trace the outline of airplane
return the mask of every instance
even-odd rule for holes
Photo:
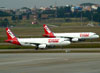
[[[44,37],[55,38],[69,38],[70,41],[73,42],[83,41],[87,39],[92,39],[99,38],[99,35],[95,34],[97,33],[89,32],[83,32],[69,33],[54,33],[50,30],[46,24],[43,24],[43,26],[45,34],[43,34]]]
[[[38,48],[44,49],[48,47],[49,46],[58,46],[69,45],[71,42],[66,38],[16,38],[16,37],[11,31],[7,26],[6,31],[6,32],[8,39],[4,41],[6,42],[18,45],[25,46],[35,46],[36,48],[34,49],[38,50]]]

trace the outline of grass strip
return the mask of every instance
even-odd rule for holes
[[[47,50],[39,50],[27,51],[29,50],[25,51],[24,50],[22,51],[0,51],[0,53],[65,53],[65,50],[51,50],[53,51]]]
[[[60,49],[65,49],[69,48],[67,49],[74,48],[100,48],[100,43],[92,43],[94,44],[88,43],[90,44],[72,44],[64,46],[60,47],[62,46],[56,46],[52,48],[47,48],[50,49],[55,49],[62,48]],[[20,46],[14,45],[8,44],[10,45],[0,45],[0,49],[35,49],[35,47],[31,46]]]
[[[68,53],[100,53],[100,50],[67,50],[69,51],[65,51]]]

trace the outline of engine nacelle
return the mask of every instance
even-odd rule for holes
[[[42,44],[37,47],[41,48],[46,48],[46,44]]]
[[[80,40],[78,38],[74,38],[73,37],[72,42],[76,42]]]

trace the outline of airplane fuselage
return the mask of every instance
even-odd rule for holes
[[[36,46],[42,44],[46,44],[46,46],[51,46],[54,45],[52,46],[61,45],[66,45],[70,44],[70,41],[68,39],[62,38],[17,38],[17,39],[21,45],[26,46]]]
[[[54,36],[59,37],[68,38],[72,38],[85,39],[90,39],[99,38],[99,35],[95,34],[97,33],[89,32],[80,32],[76,33],[54,33],[53,32]]]

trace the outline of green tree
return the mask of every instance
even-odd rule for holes
[[[10,16],[10,14],[2,11],[0,11],[0,17]]]
[[[6,19],[0,21],[0,26],[2,27],[6,27],[10,24],[9,23],[8,19],[4,18]]]

